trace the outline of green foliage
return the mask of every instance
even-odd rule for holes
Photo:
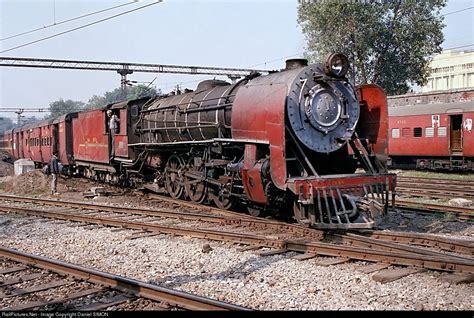
[[[12,120],[8,118],[0,117],[0,132],[2,132],[6,130],[12,129],[14,125],[13,124]]]
[[[125,100],[130,100],[140,98],[147,96],[157,96],[157,90],[153,87],[148,87],[144,85],[136,85],[138,86],[128,87],[126,96],[123,95],[121,88],[117,88],[112,91],[106,91],[103,96],[95,95],[91,97],[85,107],[87,109],[96,109],[104,107],[109,104],[114,103]]]
[[[344,53],[353,64],[350,76],[355,84],[374,83],[384,88],[388,95],[404,94],[409,90],[409,84],[425,85],[429,72],[429,63],[433,54],[441,52],[440,46],[444,39],[442,33],[443,19],[440,15],[440,11],[446,4],[446,0],[427,0],[423,1],[387,1],[367,3],[361,3],[346,1],[300,1],[298,9],[298,22],[302,27],[307,40],[307,58],[314,61],[323,61],[327,54],[337,52]]]
[[[80,101],[67,100],[65,101],[61,98],[60,100],[50,103],[50,115],[45,117],[45,119],[53,119],[59,117],[64,114],[84,110],[103,108],[109,104],[125,100],[130,100],[140,98],[147,96],[156,96],[159,92],[153,87],[148,87],[143,85],[140,85],[127,88],[127,92],[126,96],[123,96],[121,88],[117,88],[112,91],[108,91],[101,95],[95,95],[90,98],[87,104]]]
[[[50,113],[50,115],[45,117],[45,119],[52,119],[57,118],[65,114],[78,111],[83,110],[84,106],[84,103],[80,101],[74,101],[69,99],[64,101],[61,97],[58,101],[52,102],[51,102],[49,107]]]

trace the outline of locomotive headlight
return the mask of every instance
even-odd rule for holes
[[[329,55],[326,59],[324,70],[327,75],[337,77],[343,77],[347,72],[349,67],[349,63],[347,57],[344,55],[340,53],[334,53]]]

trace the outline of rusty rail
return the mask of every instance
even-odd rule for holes
[[[450,214],[461,220],[474,221],[474,209],[467,207],[459,207],[449,206],[437,204],[427,203],[423,203],[411,201],[396,199],[396,207],[406,209],[410,212],[420,213],[424,214],[443,213]]]
[[[205,230],[148,224],[140,222],[123,221],[89,216],[81,216],[55,212],[41,211],[16,207],[0,206],[0,211],[21,213],[25,214],[64,220],[68,220],[143,230],[167,234],[185,235],[197,238],[248,244],[265,247],[269,247],[291,251],[319,254],[325,256],[339,256],[359,260],[388,263],[398,265],[409,265],[422,267],[428,269],[474,273],[474,259],[435,253],[421,253],[416,248],[405,246],[399,247],[375,241],[365,241],[366,247],[341,245],[328,243],[294,240],[282,240],[259,235],[234,233],[214,230]],[[385,247],[377,249],[375,247],[384,245]],[[349,240],[356,240],[352,236]]]
[[[105,285],[120,290],[129,292],[137,296],[157,301],[163,301],[173,306],[190,310],[250,310],[243,307],[199,296],[176,290],[170,289],[115,275],[56,260],[49,259],[44,257],[23,252],[0,245],[0,255],[12,260],[42,268],[61,274],[71,275],[90,282]]]
[[[324,236],[324,232],[320,230],[305,228],[298,225],[252,217],[240,213],[227,211],[211,207],[208,207],[180,200],[177,201],[170,198],[161,199],[166,202],[177,203],[192,208],[203,208],[204,212],[208,212],[212,214],[181,212],[169,209],[150,209],[126,207],[121,207],[106,205],[69,201],[34,198],[0,194],[0,199],[18,202],[28,202],[38,204],[52,205],[55,206],[79,208],[90,210],[132,214],[147,216],[173,218],[185,220],[201,221],[213,223],[232,224],[270,228],[299,234],[311,238],[320,239]]]
[[[474,255],[474,242],[443,237],[421,233],[394,232],[365,230],[356,233],[385,241],[398,242],[426,246],[436,247],[448,251],[471,255]]]

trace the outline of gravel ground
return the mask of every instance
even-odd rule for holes
[[[84,229],[80,227],[50,222],[40,222],[36,219],[13,215],[0,214],[0,241],[2,245],[32,253],[62,260],[164,286],[260,310],[474,310],[474,284],[451,285],[438,279],[441,273],[432,271],[419,273],[385,284],[375,282],[369,274],[363,274],[356,270],[369,264],[362,262],[352,262],[326,267],[315,264],[322,258],[303,261],[292,260],[293,252],[261,258],[252,252],[239,252],[236,246],[186,237],[173,237],[162,235],[132,240],[125,239],[133,232],[129,230],[119,231],[109,228]],[[202,248],[208,242],[213,250],[207,253],[202,253]]]

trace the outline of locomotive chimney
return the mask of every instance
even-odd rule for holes
[[[308,61],[309,60],[297,58],[299,59],[290,59],[286,60],[286,65],[285,70],[291,70],[307,66],[308,65]]]

